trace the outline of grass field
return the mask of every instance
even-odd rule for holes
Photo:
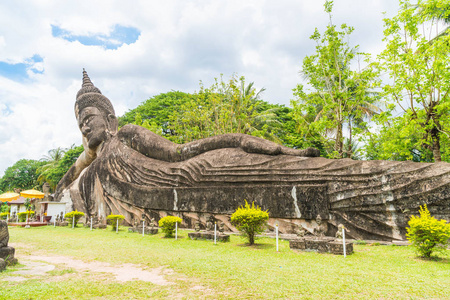
[[[181,231],[179,240],[163,238],[161,234],[143,237],[139,234],[129,233],[124,229],[117,234],[110,230],[98,230],[43,227],[27,229],[10,227],[10,241],[16,248],[16,256],[23,265],[9,268],[0,274],[0,299],[101,299],[194,298],[228,299],[232,298],[247,299],[263,298],[310,299],[331,299],[335,298],[356,299],[450,299],[450,251],[439,255],[439,259],[423,260],[418,258],[411,247],[354,245],[355,253],[347,257],[290,250],[287,241],[280,241],[280,251],[276,252],[275,239],[265,238],[257,240],[258,245],[249,247],[240,236],[231,236],[231,242],[215,245],[209,241],[193,241],[187,238],[187,231]],[[25,268],[28,255],[63,256],[89,262],[105,262],[115,266],[132,263],[145,270],[150,270],[162,266],[166,271],[164,277],[173,284],[162,285],[141,281],[118,282],[111,274],[75,270],[58,263],[56,269],[41,276],[29,276],[26,281],[18,282],[11,281],[12,272]]]

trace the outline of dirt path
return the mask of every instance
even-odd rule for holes
[[[144,270],[139,266],[132,264],[124,264],[116,266],[112,266],[108,263],[100,262],[86,262],[69,257],[61,256],[35,255],[18,256],[16,255],[19,261],[24,267],[11,273],[12,276],[3,277],[3,281],[23,281],[35,276],[43,276],[48,275],[47,272],[53,271],[57,265],[61,265],[65,269],[70,269],[83,272],[86,271],[97,273],[105,273],[112,274],[118,282],[124,282],[134,280],[139,280],[153,283],[159,285],[168,285],[172,283],[165,279],[165,275],[169,275],[173,273],[172,270],[164,267],[160,267],[149,270]],[[17,275],[24,275],[22,276],[15,276]]]

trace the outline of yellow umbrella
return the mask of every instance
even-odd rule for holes
[[[20,195],[17,193],[11,192],[7,192],[0,195],[0,201],[3,202],[7,202],[18,199]]]
[[[44,198],[45,194],[39,191],[32,189],[30,190],[28,190],[20,192],[20,195],[25,198],[36,198],[40,199]]]

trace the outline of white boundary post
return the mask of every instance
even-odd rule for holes
[[[72,229],[74,229],[74,226],[75,216],[73,216],[73,220]]]
[[[176,225],[178,224],[176,221],[175,234],[175,240],[177,240],[177,230],[178,226]]]
[[[93,218],[91,215],[90,229],[92,232],[93,228]]]
[[[217,225],[215,221],[214,228],[214,244],[216,244],[216,233],[217,233],[216,229]]]
[[[343,244],[343,250],[344,258],[346,258],[346,249],[345,234],[345,229],[343,226],[342,230]]]
[[[276,251],[279,252],[279,248],[278,233],[278,225],[277,223],[275,228],[276,234]]]
[[[118,233],[118,229],[119,223],[118,225],[119,220],[117,217],[116,228],[116,233]]]
[[[145,219],[143,219],[143,225],[142,232],[142,236],[144,236],[145,228]]]

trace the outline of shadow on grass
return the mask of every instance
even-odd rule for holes
[[[450,258],[445,258],[437,256],[425,257],[417,256],[416,255],[415,260],[422,261],[426,261],[435,262],[439,263],[450,264]]]

